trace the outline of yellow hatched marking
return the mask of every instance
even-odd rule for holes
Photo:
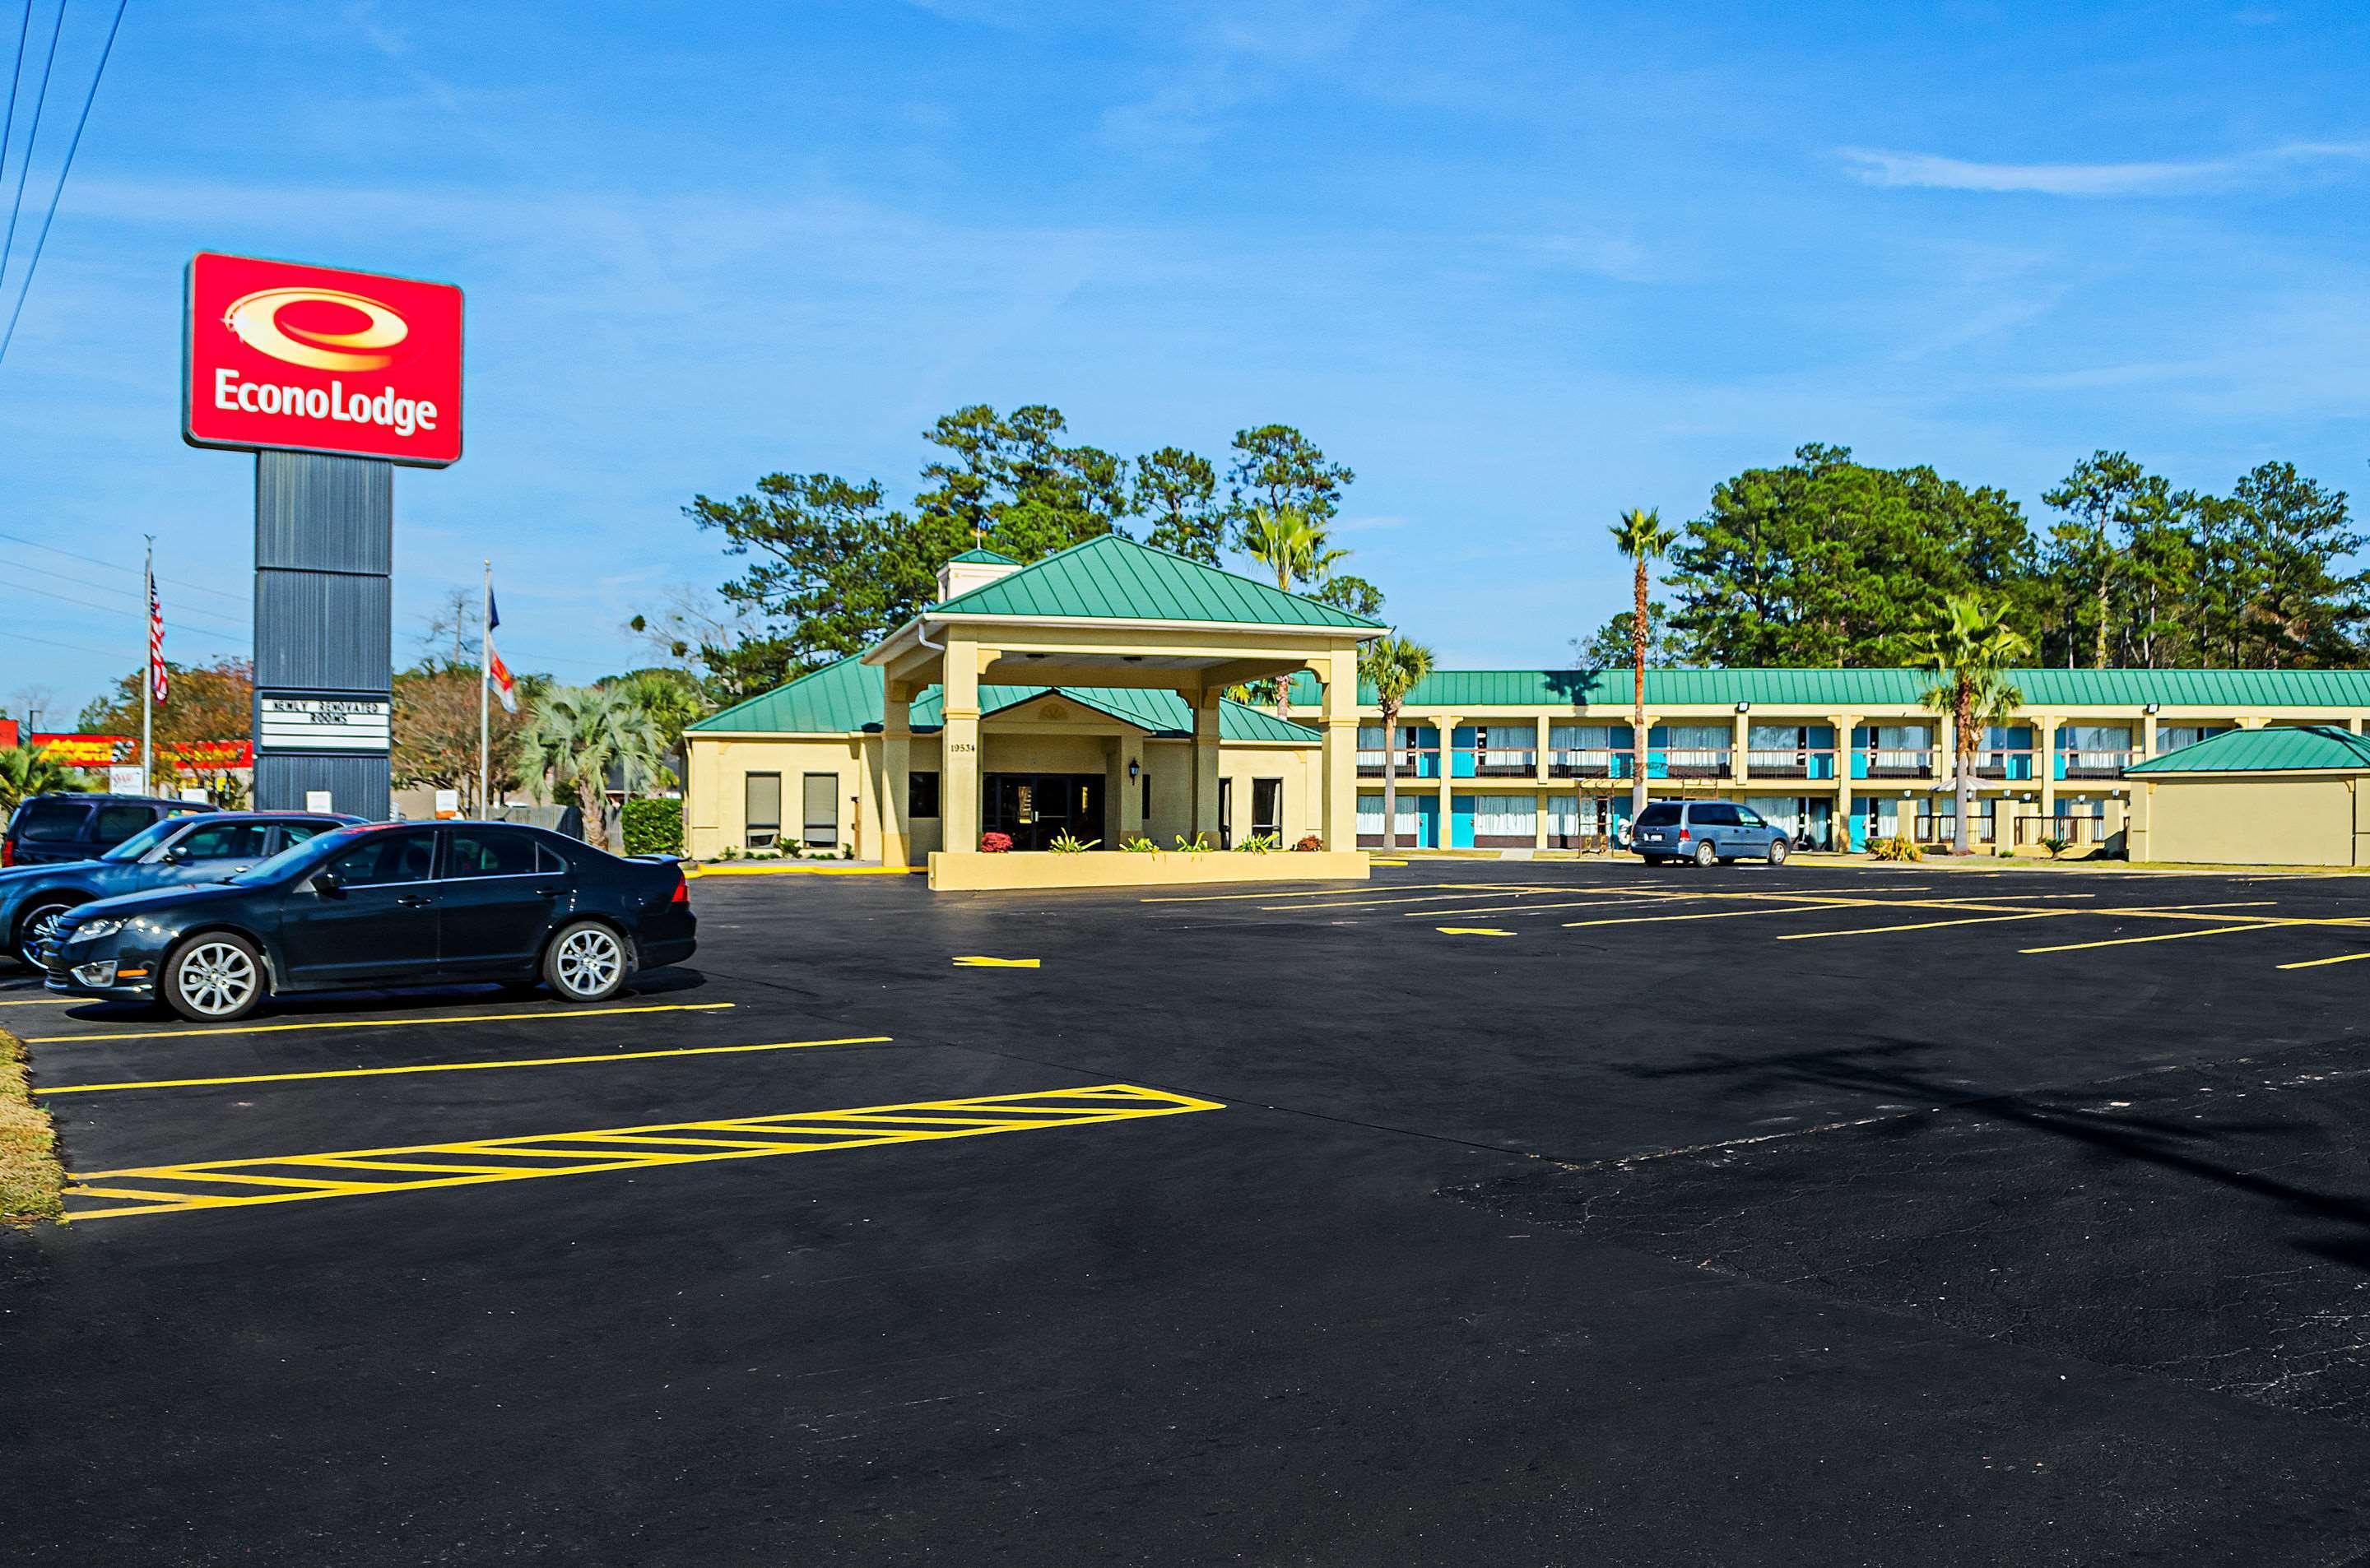
[[[893,1043],[889,1036],[848,1037],[730,1047],[673,1048],[537,1059],[485,1060],[438,1064],[79,1084],[36,1089],[42,1095],[239,1084],[603,1063],[727,1054],[742,1054],[838,1046]]]
[[[1830,906],[1816,903],[1788,907],[1724,910],[1667,915],[1601,918],[1595,920],[1561,922],[1568,929],[1734,918],[1787,913],[1817,912]]]
[[[2020,949],[2019,953],[2029,955],[2075,951],[2194,938],[2313,923],[2296,920],[2263,920],[2245,924],[2236,924],[2146,935]]]
[[[240,1025],[129,1032],[104,1032],[29,1038],[26,1044],[71,1044],[98,1041],[229,1036],[321,1030],[403,1027],[483,1022],[526,1023],[577,1020],[606,1016],[731,1009],[736,1003],[725,1002],[640,1005],[549,1012],[351,1020],[326,1020],[257,1025]]]
[[[758,1158],[1097,1124],[1223,1109],[1221,1103],[1145,1087],[1115,1083],[1087,1088],[518,1137],[99,1171],[70,1176],[66,1198],[132,1199],[135,1207],[68,1208],[67,1218],[77,1220],[224,1207],[247,1207],[668,1165]],[[571,1166],[512,1167],[443,1162],[440,1156],[501,1158],[514,1153],[569,1159],[549,1143],[585,1141]],[[368,1168],[414,1173],[419,1179],[370,1182],[305,1179],[257,1173],[309,1167],[350,1177]],[[237,1196],[190,1191],[175,1185],[247,1184],[294,1188]],[[911,1113],[942,1113],[947,1116],[915,1126]],[[785,1136],[832,1139],[820,1144],[779,1141]],[[706,1133],[725,1134],[707,1147],[692,1146]]]

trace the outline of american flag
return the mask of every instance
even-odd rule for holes
[[[512,674],[495,649],[492,634],[500,623],[489,581],[486,597],[487,616],[485,636],[486,679],[493,692],[507,713],[515,714],[518,710]]]
[[[168,670],[164,657],[164,624],[161,612],[161,601],[152,573],[149,582],[149,605],[148,674],[151,694],[155,703],[162,705],[167,700],[169,685]]]

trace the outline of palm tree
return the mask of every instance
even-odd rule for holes
[[[1634,564],[1634,600],[1631,635],[1634,670],[1632,826],[1647,805],[1648,740],[1645,703],[1645,681],[1650,635],[1649,576],[1651,564],[1669,552],[1677,538],[1675,531],[1661,523],[1658,510],[1634,508],[1616,521],[1610,531],[1619,551]]]
[[[49,757],[45,751],[24,744],[0,751],[0,823],[4,823],[24,799],[39,794],[78,791],[84,787],[64,769]]]
[[[646,709],[626,687],[556,687],[542,696],[523,738],[522,769],[529,776],[546,775],[557,792],[572,789],[583,816],[588,841],[605,844],[610,834],[604,787],[611,767],[619,769],[628,794],[662,773],[666,742]]]
[[[1912,639],[1916,663],[1931,666],[1939,679],[1921,697],[1927,709],[1952,719],[1954,742],[1956,819],[1954,850],[1962,855],[1971,853],[1974,762],[1985,727],[2003,723],[2021,704],[2021,692],[2006,679],[2006,670],[2031,652],[2031,643],[2009,623],[2006,600],[1981,592],[1954,593],[1929,613]]]
[[[1325,526],[1298,506],[1288,504],[1275,509],[1255,505],[1242,531],[1240,544],[1248,555],[1273,571],[1278,589],[1289,594],[1323,582],[1351,552],[1329,547]],[[1290,717],[1290,677],[1276,681],[1276,714],[1281,718]]]
[[[1412,690],[1432,672],[1434,656],[1428,647],[1402,639],[1395,635],[1367,643],[1360,658],[1360,677],[1374,685],[1383,721],[1384,745],[1384,845],[1386,850],[1396,850],[1396,732],[1399,713]]]

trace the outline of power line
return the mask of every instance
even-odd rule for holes
[[[0,628],[0,635],[50,647],[91,654],[105,658],[114,658],[115,654],[84,646],[62,642]]]
[[[6,152],[13,134],[13,120],[29,29],[32,0],[24,0],[15,62],[12,67],[10,90],[5,123],[0,125],[0,173],[5,173]]]
[[[18,296],[5,334],[0,334],[0,361],[4,361],[33,281],[62,196],[129,0],[121,0],[112,21],[64,158]],[[61,0],[61,20],[65,0]]]
[[[28,585],[16,584],[12,591],[38,595],[110,614],[125,613],[124,607],[101,604]],[[201,622],[192,617],[176,617],[178,623],[216,636],[249,637],[252,634],[247,630]]]
[[[121,596],[136,603],[140,601],[138,593],[131,589],[101,583],[20,562],[10,563],[9,569],[17,572],[29,572],[103,593]],[[219,628],[251,631],[251,624],[244,621],[232,619],[226,612],[213,624]],[[200,619],[184,611],[178,618],[192,621]]]
[[[139,571],[114,561],[65,550],[51,544],[0,532],[0,539],[128,575],[139,576]],[[251,602],[250,596],[235,593],[158,574],[158,580],[193,590],[213,595],[245,606]]]
[[[26,183],[38,139],[38,133],[67,1],[60,0],[29,133],[29,138],[20,167],[5,241],[0,241],[0,281],[4,281],[17,228]]]

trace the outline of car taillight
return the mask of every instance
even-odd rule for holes
[[[679,872],[678,880],[670,900],[673,905],[688,905],[688,898],[687,884]]]
[[[4,838],[0,838],[0,869],[5,869],[13,865],[14,862],[13,843]]]
[[[1688,841],[1691,836],[1690,830],[1683,827],[1678,834],[1678,841],[1684,842]]]

